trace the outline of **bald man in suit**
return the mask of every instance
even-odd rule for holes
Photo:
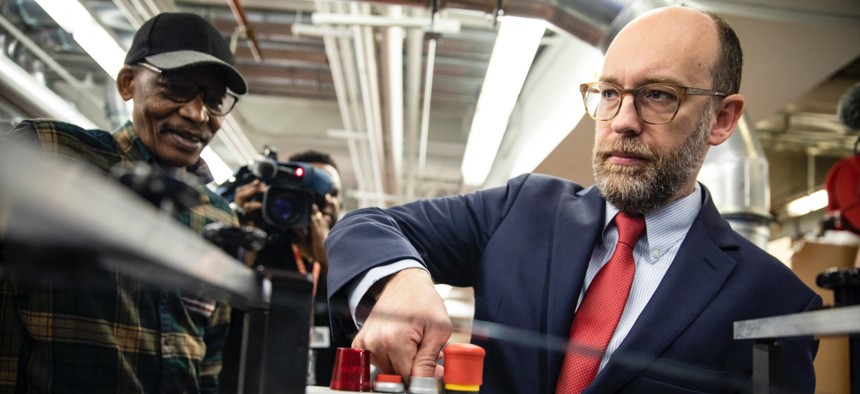
[[[632,243],[635,271],[617,326],[609,328],[610,338],[594,354],[595,370],[582,388],[571,388],[563,381],[582,367],[567,364],[564,352],[549,346],[530,347],[503,340],[473,338],[473,342],[486,349],[483,392],[600,392],[671,393],[743,391],[750,389],[753,342],[733,340],[733,321],[806,311],[820,307],[821,299],[777,260],[735,232],[719,214],[706,187],[695,180],[709,148],[729,139],[743,110],[745,101],[739,91],[742,63],[741,47],[732,28],[718,16],[683,7],[666,7],[646,13],[625,26],[610,45],[598,81],[580,86],[589,115],[597,121],[592,165],[597,185],[586,188],[564,179],[526,174],[513,179],[505,186],[462,195],[419,201],[385,209],[364,209],[349,214],[333,228],[328,239],[330,302],[348,297],[357,324],[345,321],[335,329],[356,330],[353,346],[371,350],[373,363],[382,371],[407,377],[439,375],[437,359],[453,328],[433,283],[475,287],[475,319],[502,324],[548,338],[574,338],[573,324],[593,284],[618,243],[618,217],[630,215],[644,219],[645,229]],[[812,364],[818,343],[808,338],[784,343],[782,353],[787,361],[784,372],[790,391],[812,392],[816,383]]]

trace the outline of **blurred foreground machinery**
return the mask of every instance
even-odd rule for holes
[[[216,246],[176,222],[170,213],[176,205],[193,206],[199,197],[195,189],[201,185],[187,184],[181,176],[145,166],[115,170],[112,177],[81,164],[50,158],[5,140],[0,146],[0,276],[11,275],[38,284],[91,289],[99,284],[87,280],[91,272],[113,270],[151,284],[221,301],[248,311],[239,378],[240,391],[246,393],[305,393],[307,370],[308,353],[313,283],[310,277],[292,272],[250,269],[222,249],[253,248],[255,236],[238,230],[215,231],[210,239],[222,245]],[[230,234],[241,234],[246,243],[237,244]]]

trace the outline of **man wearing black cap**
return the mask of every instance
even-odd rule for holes
[[[123,393],[152,392],[217,392],[222,349],[229,321],[229,307],[214,301],[158,288],[113,272],[96,273],[93,282],[102,285],[97,289],[65,289],[28,286],[10,279],[0,282],[0,392],[40,392]],[[148,20],[137,32],[116,82],[121,98],[133,101],[133,118],[113,134],[99,130],[87,130],[61,122],[42,120],[25,121],[6,137],[38,143],[47,154],[85,161],[107,172],[117,164],[142,162],[195,175],[205,184],[212,178],[199,154],[221,127],[222,117],[231,111],[239,96],[247,91],[245,80],[232,65],[233,58],[226,42],[214,27],[197,15],[185,13],[165,13]],[[237,223],[226,201],[202,187],[205,194],[202,206],[176,209],[175,218],[199,234],[209,222]]]

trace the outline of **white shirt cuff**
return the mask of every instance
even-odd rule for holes
[[[427,269],[417,261],[412,259],[405,259],[389,264],[373,268],[360,277],[354,280],[348,289],[348,302],[351,314],[357,328],[360,329],[366,316],[357,317],[356,311],[364,299],[365,295],[372,286],[378,281],[388,277],[402,270],[409,268],[416,268]],[[365,300],[365,302],[371,302],[374,300]]]

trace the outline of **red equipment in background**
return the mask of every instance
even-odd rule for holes
[[[853,157],[843,158],[833,165],[826,177],[824,186],[828,194],[828,202],[826,218],[827,227],[838,230],[847,230],[860,235],[860,155],[855,154]]]

